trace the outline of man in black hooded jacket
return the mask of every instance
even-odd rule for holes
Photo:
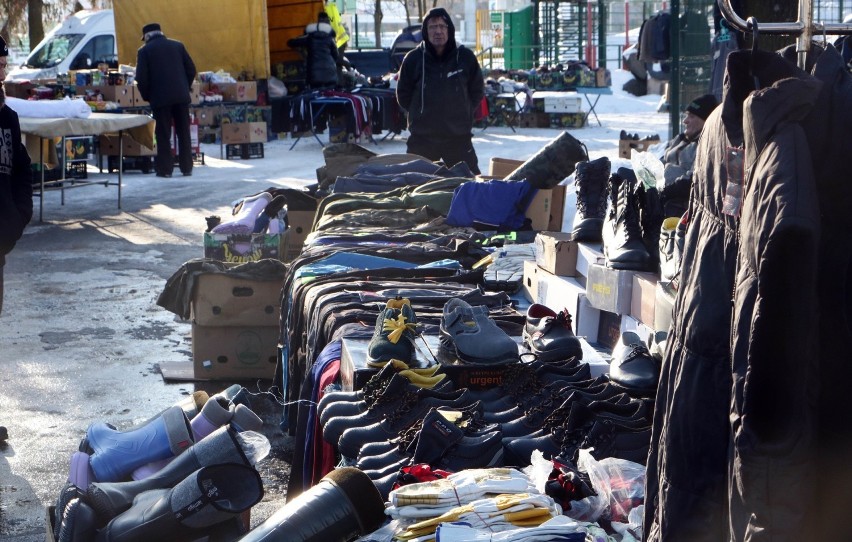
[[[401,66],[396,94],[399,104],[408,114],[408,127],[410,134],[407,144],[407,152],[420,155],[435,161],[442,160],[450,167],[462,161],[467,163],[472,172],[479,174],[478,161],[472,142],[472,129],[474,114],[484,95],[484,82],[480,66],[473,51],[456,44],[454,23],[444,8],[433,8],[425,17],[422,26],[423,41],[406,55]]]

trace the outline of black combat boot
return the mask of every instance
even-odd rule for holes
[[[616,269],[623,269],[641,271],[651,270],[652,259],[643,241],[640,217],[640,210],[638,190],[639,181],[634,178],[623,178],[617,174],[610,177],[606,216],[603,227],[603,249],[607,266]]]
[[[575,185],[577,201],[577,208],[572,227],[572,240],[580,242],[598,242],[602,240],[601,234],[606,210],[606,203],[607,186],[611,168],[610,160],[606,157],[602,157],[595,160],[577,163],[575,173]]]

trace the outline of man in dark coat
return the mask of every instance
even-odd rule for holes
[[[472,127],[475,113],[484,95],[484,82],[481,69],[474,52],[456,43],[454,23],[444,8],[433,8],[424,19],[422,27],[423,40],[420,45],[406,54],[401,66],[396,94],[399,104],[408,114],[408,127],[410,134],[407,144],[407,152],[420,155],[435,161],[442,160],[450,167],[461,161],[466,162],[473,173],[479,173],[478,160],[472,142]]]
[[[25,227],[31,220],[33,212],[33,203],[32,176],[30,168],[30,159],[22,142],[19,120],[17,114],[5,105],[5,93],[2,82],[6,79],[7,61],[9,50],[4,39],[0,36],[0,312],[2,312],[3,292],[3,272],[6,256],[13,248],[22,235]]]
[[[702,132],[706,120],[719,103],[713,94],[707,94],[698,97],[687,105],[683,122],[684,130],[667,143],[662,162],[665,168],[665,180],[667,185],[683,177],[691,178],[695,155],[697,142]]]
[[[310,87],[314,89],[335,87],[338,82],[338,49],[336,43],[336,36],[326,12],[321,12],[318,16],[318,22],[310,24],[306,27],[305,34],[287,41],[290,47],[304,50],[307,64],[307,80]]]
[[[171,146],[171,126],[174,124],[178,147],[179,167],[184,176],[192,175],[193,159],[190,132],[189,106],[191,102],[190,89],[196,74],[196,66],[182,43],[176,40],[166,38],[159,24],[152,23],[144,26],[142,30],[144,44],[137,53],[136,82],[143,99],[150,102],[156,124],[155,133],[157,142],[156,173],[158,177],[171,177],[174,164]]]

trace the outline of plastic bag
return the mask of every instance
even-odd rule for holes
[[[597,495],[571,503],[571,509],[564,511],[565,515],[580,521],[594,522],[603,519],[614,522],[631,523],[630,511],[644,503],[645,466],[626,460],[614,458],[605,458],[599,461],[592,456],[589,449],[580,449],[577,467],[588,474]]]
[[[656,187],[659,192],[665,187],[665,181],[664,166],[661,160],[649,151],[637,152],[635,150],[631,152],[630,161],[636,177],[648,188]]]
[[[273,76],[267,80],[269,97],[272,98],[278,98],[287,96],[287,88],[283,81]]]

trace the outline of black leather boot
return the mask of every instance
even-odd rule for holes
[[[602,157],[595,160],[577,163],[575,173],[575,185],[577,201],[577,208],[572,227],[572,240],[580,242],[600,242],[606,207],[606,200],[607,186],[612,164],[607,157]]]
[[[193,540],[205,534],[208,528],[224,523],[249,509],[261,500],[264,492],[260,476],[254,468],[239,464],[224,464],[205,467],[196,471],[177,484],[174,488],[145,491],[136,497],[131,508],[113,519],[98,533],[96,542],[141,542],[155,540],[162,542]]]
[[[634,177],[625,179],[617,175],[612,175],[610,179],[606,216],[603,227],[603,250],[606,260],[606,265],[611,268],[644,271],[651,269],[651,257],[643,241],[640,214],[639,197],[637,193],[639,181]]]
[[[261,458],[255,457],[252,450],[247,451],[243,448],[246,437],[240,437],[236,430],[228,426],[223,426],[195,444],[161,470],[149,478],[137,481],[106,483],[95,482],[90,485],[87,492],[87,501],[105,523],[130,508],[135,497],[145,491],[170,488],[200,468],[217,464],[231,463],[250,466]]]

